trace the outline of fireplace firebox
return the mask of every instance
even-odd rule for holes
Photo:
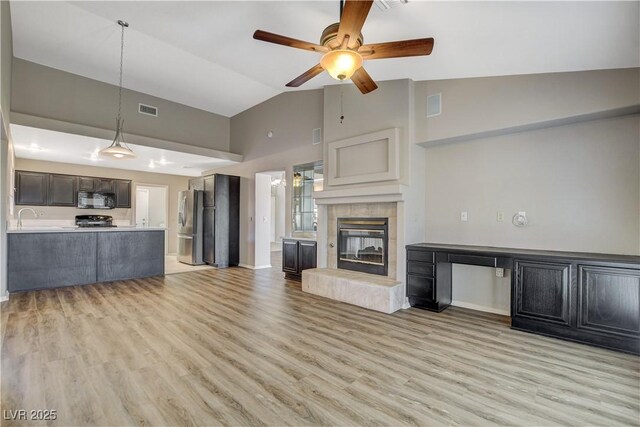
[[[388,272],[388,218],[338,218],[338,233],[337,264],[338,268],[351,270],[387,276]]]

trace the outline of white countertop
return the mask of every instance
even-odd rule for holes
[[[34,226],[32,227],[24,227],[20,229],[14,228],[7,230],[7,233],[54,233],[77,232],[129,232],[152,231],[163,231],[167,228],[153,227],[120,226],[116,227],[87,227],[65,226]]]

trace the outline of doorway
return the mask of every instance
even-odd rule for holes
[[[164,185],[141,184],[137,184],[135,192],[135,215],[134,219],[136,227],[147,228],[165,228],[165,254],[167,253],[168,245],[168,234],[167,230],[168,210],[168,186]]]
[[[256,187],[255,200],[255,268],[279,267],[281,263],[281,239],[285,235],[286,211],[286,183],[284,171],[269,171],[256,173],[255,178]]]

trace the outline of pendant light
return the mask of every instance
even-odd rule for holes
[[[122,89],[123,62],[124,42],[124,29],[130,25],[126,22],[118,19],[118,23],[121,27],[121,43],[120,62],[118,111],[116,121],[116,133],[113,141],[110,146],[101,150],[99,154],[104,157],[119,159],[128,159],[136,157],[135,153],[131,150],[125,142],[123,136],[123,127],[124,121],[121,117]]]

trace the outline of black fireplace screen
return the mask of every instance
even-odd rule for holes
[[[387,276],[388,266],[388,235],[388,226],[386,218],[339,218],[338,223],[338,267],[340,268]]]

